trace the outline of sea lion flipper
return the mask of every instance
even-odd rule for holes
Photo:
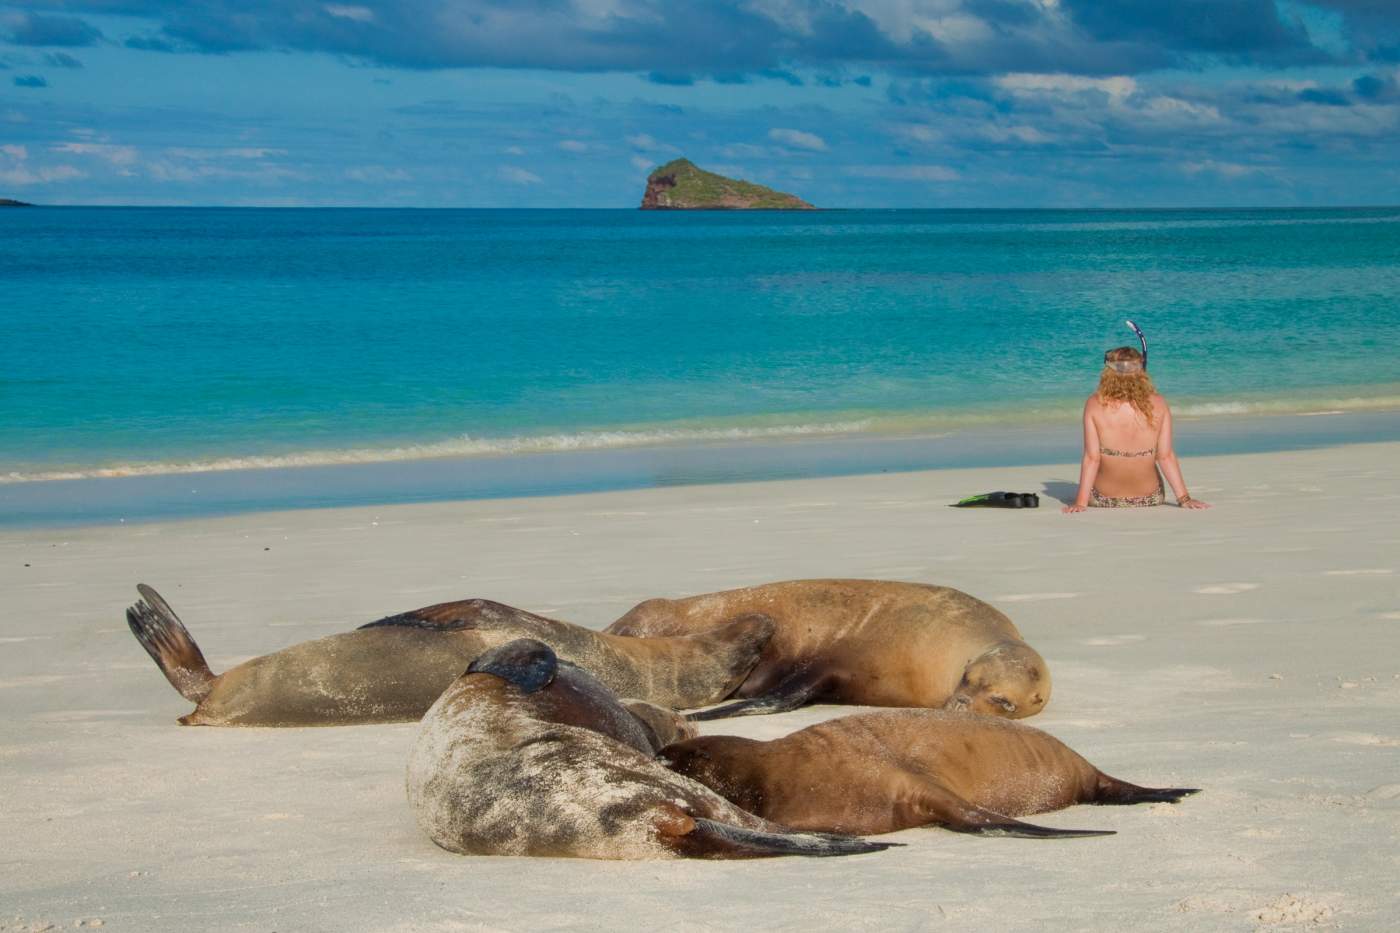
[[[1130,805],[1143,803],[1162,802],[1175,803],[1186,797],[1200,792],[1200,788],[1154,788],[1138,786],[1100,773],[1093,803],[1103,805]]]
[[[744,858],[792,855],[812,857],[829,857],[869,853],[900,845],[896,843],[873,842],[857,837],[838,834],[807,832],[777,832],[751,829],[701,817],[691,817],[670,803],[657,808],[654,824],[660,837],[672,848],[688,857]]]
[[[469,609],[458,609],[462,604],[453,603],[422,608],[390,616],[359,626],[359,630],[383,627],[400,627],[425,629],[439,631],[458,631],[477,628],[477,620]]]
[[[915,800],[915,807],[927,817],[926,822],[941,825],[950,830],[969,834],[1000,835],[1027,838],[1070,838],[1113,835],[1115,831],[1059,829],[1028,823],[973,804],[935,781],[924,779],[918,781],[923,785]]]
[[[811,702],[827,691],[831,681],[827,673],[804,666],[794,671],[763,695],[726,704],[689,714],[688,718],[693,721],[707,721],[749,715],[763,715],[791,711]]]
[[[559,661],[553,650],[541,642],[530,639],[519,639],[486,651],[473,660],[467,669],[466,674],[484,673],[496,676],[513,684],[526,694],[531,694],[549,685],[554,679],[559,666]]]
[[[198,703],[207,697],[216,678],[191,635],[166,601],[152,587],[138,583],[137,590],[143,598],[125,611],[130,630],[176,690],[192,702]]]

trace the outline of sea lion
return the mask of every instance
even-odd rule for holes
[[[960,832],[1045,837],[1107,835],[1108,831],[1054,829],[1021,822],[1014,817],[1060,809],[1078,803],[1111,804],[1175,801],[1198,790],[1185,788],[1143,788],[1106,775],[1055,738],[1039,730],[1001,718],[933,710],[897,710],[839,717],[767,742],[729,736],[705,736],[669,745],[661,753],[676,771],[701,782],[741,808],[793,828],[859,834],[877,834],[934,824]]]
[[[631,859],[696,857],[733,858],[778,855],[844,855],[875,851],[886,845],[845,836],[793,832],[738,809],[710,790],[671,771],[654,758],[652,737],[606,687],[581,669],[557,658],[548,645],[522,638],[483,653],[442,694],[423,717],[407,768],[406,784],[409,803],[421,828],[439,847],[462,854]]]
[[[772,621],[750,613],[716,631],[692,637],[637,639],[608,635],[490,601],[476,599],[437,605],[382,619],[355,630],[308,641],[244,662],[216,677],[184,625],[160,595],[144,584],[137,586],[143,599],[126,611],[131,630],[176,689],[198,707],[178,721],[185,725],[296,726],[352,724],[417,720],[470,661],[488,648],[524,636],[536,638],[591,672],[620,695],[674,708],[691,708],[724,699],[751,669],[773,629]]]
[[[650,637],[692,634],[712,629],[726,619],[745,613],[759,613],[773,618],[777,627],[758,663],[734,694],[742,700],[692,715],[695,720],[785,711],[816,700],[864,705],[960,709],[1019,719],[1039,713],[1051,695],[1049,668],[1002,612],[958,590],[932,585],[887,581],[817,579],[775,583],[681,599],[652,599],[637,605],[605,630],[611,634]]]
[[[671,709],[644,701],[627,698],[623,698],[618,701],[635,717],[650,737],[649,744],[651,751],[656,752],[668,745],[698,736],[698,729],[686,716]]]

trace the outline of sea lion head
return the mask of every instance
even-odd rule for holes
[[[691,739],[698,736],[698,728],[681,713],[645,701],[622,698],[621,703],[651,734],[653,748],[658,751],[665,746],[675,742]]]
[[[529,695],[541,690],[553,682],[558,671],[558,659],[553,650],[541,642],[531,639],[517,639],[486,651],[473,660],[467,669],[466,674],[488,674],[506,681],[516,687],[522,694]]]
[[[660,756],[671,770],[706,785],[748,812],[757,812],[761,805],[762,780],[754,780],[753,769],[762,767],[761,756],[754,754],[762,744],[756,740],[735,736],[714,735],[696,737],[670,744],[660,751]]]
[[[959,684],[944,706],[946,710],[971,712],[1016,719],[1032,716],[1041,711],[1050,697],[1050,680],[1047,666],[1038,653],[1022,642],[1004,642],[993,646],[968,664]]]
[[[549,646],[533,639],[518,639],[485,651],[471,663],[463,677],[483,675],[505,681],[517,696],[512,701],[536,721],[583,727],[606,735],[647,754],[652,754],[668,739],[678,734],[674,725],[667,729],[659,711],[647,713],[657,721],[649,722],[624,704],[612,691],[583,669],[559,658]]]

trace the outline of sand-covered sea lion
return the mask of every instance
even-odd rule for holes
[[[767,742],[731,736],[705,736],[674,743],[661,752],[677,772],[696,779],[747,811],[794,828],[866,835],[934,824],[960,832],[1039,837],[1068,837],[1112,834],[1107,831],[1053,829],[1022,822],[1015,817],[1055,810],[1079,803],[1110,804],[1175,801],[1197,790],[1145,788],[1108,776],[1057,739],[1037,729],[1000,718],[935,710],[889,710],[836,718]]]
[[[418,719],[471,660],[490,647],[522,637],[533,637],[551,646],[561,656],[587,669],[618,694],[671,708],[690,708],[716,702],[729,694],[754,665],[773,628],[771,620],[751,614],[700,636],[637,639],[608,635],[482,599],[445,603],[382,619],[355,630],[304,642],[240,664],[215,676],[186,628],[161,596],[144,584],[137,586],[143,599],[126,611],[129,627],[175,688],[198,707],[178,721],[186,725],[296,726],[357,724]]]
[[[698,719],[784,711],[815,700],[863,705],[961,709],[1019,719],[1039,713],[1051,695],[1051,680],[1047,665],[1003,613],[963,592],[946,587],[890,581],[817,579],[783,582],[674,600],[653,598],[638,605],[604,630],[612,634],[649,637],[686,635],[707,631],[738,614],[759,613],[773,618],[777,628],[754,669],[734,693],[741,701],[693,715]]]
[[[698,783],[669,770],[653,756],[653,736],[596,678],[560,659],[542,642],[523,638],[487,651],[447,688],[423,718],[407,769],[407,796],[419,825],[438,846],[462,854],[631,859],[695,857],[734,858],[779,855],[844,855],[875,851],[886,845],[845,836],[793,832],[740,810]]]

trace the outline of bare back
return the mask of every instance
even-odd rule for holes
[[[1096,432],[1100,458],[1095,486],[1106,496],[1144,496],[1157,490],[1162,486],[1156,459],[1161,446],[1161,433],[1168,409],[1165,399],[1159,394],[1152,397],[1154,419],[1150,424],[1143,414],[1126,401],[1105,401],[1095,394],[1086,403],[1086,417]]]

